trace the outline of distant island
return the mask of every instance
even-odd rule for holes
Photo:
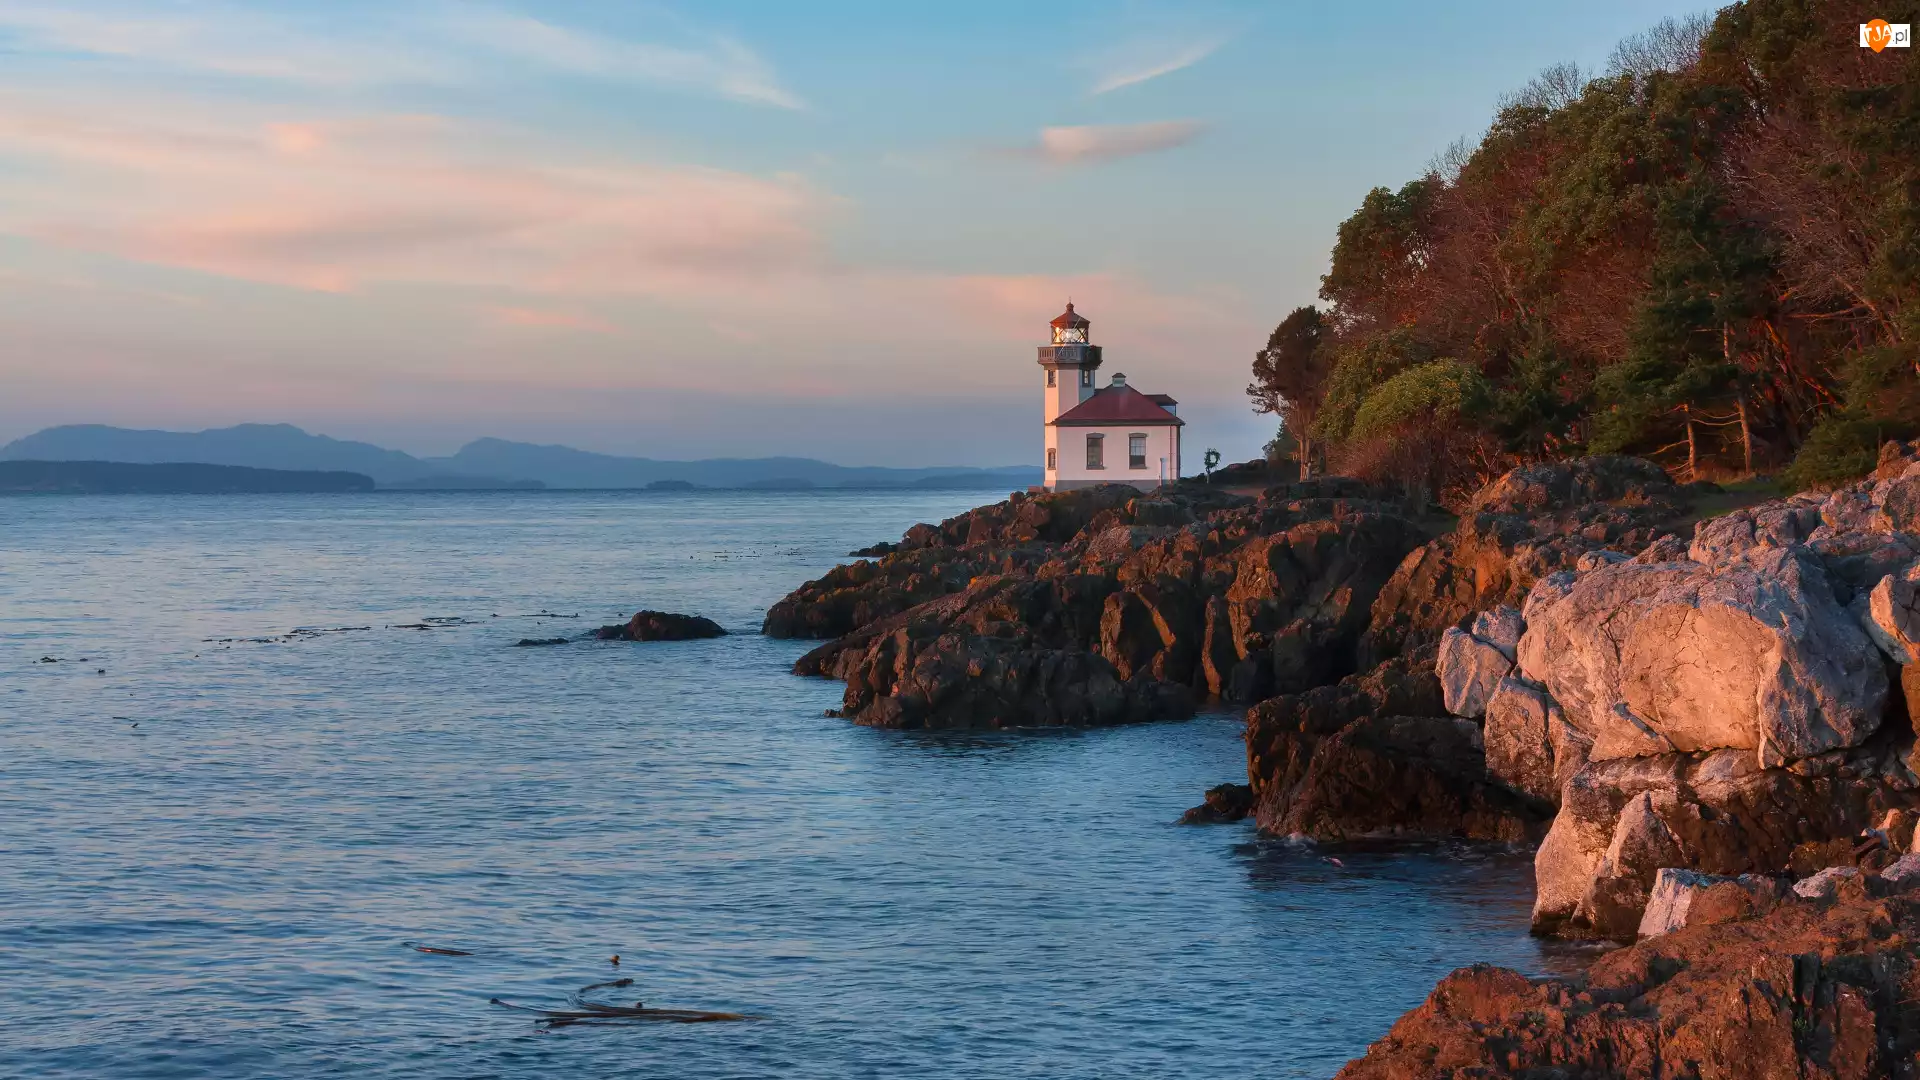
[[[1039,466],[902,468],[846,466],[800,457],[728,458],[679,461],[601,454],[558,445],[537,445],[490,438],[474,440],[449,457],[420,457],[362,442],[336,439],[284,424],[245,424],[196,432],[139,430],[100,425],[71,425],[49,428],[0,447],[0,461],[167,463],[189,462],[272,470],[347,471],[370,477],[379,488],[456,490],[553,488],[687,490],[706,488],[785,490],[864,488],[1018,490],[1042,482]]]
[[[60,461],[0,460],[0,493],[208,494],[369,492],[376,488],[375,480],[364,474],[346,471],[286,470],[197,463],[130,463],[99,461]]]

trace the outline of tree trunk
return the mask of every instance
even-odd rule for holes
[[[1310,478],[1311,472],[1311,460],[1312,442],[1303,432],[1298,441],[1298,452],[1299,480],[1304,481]]]
[[[1694,420],[1691,414],[1690,405],[1682,405],[1682,412],[1685,417],[1687,450],[1687,478],[1689,482],[1697,480],[1697,449]]]
[[[1745,472],[1750,476],[1754,472],[1753,453],[1753,443],[1747,404],[1743,393],[1738,399],[1738,406],[1741,436],[1742,440]]]

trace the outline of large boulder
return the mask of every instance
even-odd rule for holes
[[[1338,1073],[1338,1080],[1429,1080],[1467,1077],[1778,1080],[1854,1080],[1909,1075],[1920,1045],[1920,902],[1907,893],[1881,899],[1858,883],[1827,902],[1788,901],[1766,906],[1765,914],[1701,921],[1600,958],[1582,976],[1536,981],[1508,969],[1479,965],[1454,971],[1382,1038]]]
[[[1638,937],[1642,940],[1674,932],[1688,927],[1727,922],[1769,911],[1780,902],[1786,890],[1783,879],[1760,875],[1716,875],[1663,867],[1658,871],[1650,898],[1638,928]]]
[[[1562,787],[1588,761],[1592,741],[1568,724],[1560,707],[1539,685],[1517,678],[1501,678],[1488,702],[1484,720],[1484,743],[1489,772],[1508,787],[1543,802],[1558,806]]]
[[[1437,674],[1443,690],[1445,709],[1453,715],[1477,719],[1485,714],[1489,702],[1499,684],[1513,668],[1514,658],[1511,647],[1504,650],[1496,643],[1455,628],[1448,628],[1441,637],[1437,660]]]
[[[1574,727],[1594,740],[1592,757],[1600,759],[1728,748],[1753,750],[1760,765],[1776,765],[1862,742],[1880,726],[1887,690],[1885,667],[1858,624],[1838,603],[1823,568],[1799,547],[1755,546],[1705,566],[1698,562],[1614,563],[1567,581],[1542,582],[1542,595],[1529,598],[1518,660],[1523,676],[1545,685]]]

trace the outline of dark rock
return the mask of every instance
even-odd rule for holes
[[[1313,496],[1352,484],[1292,485],[1306,498],[1253,500],[1187,484],[1151,498],[1096,489],[1012,500],[933,527],[881,559],[844,565],[797,591],[768,613],[769,632],[812,634],[849,627],[796,662],[796,673],[841,678],[848,683],[842,714],[867,723],[914,726],[1003,726],[1062,723],[1108,723],[1186,715],[1197,698],[1213,694],[1251,702],[1279,690],[1304,689],[1351,672],[1354,647],[1376,593],[1406,553],[1425,539],[1413,523],[1377,504]],[[1053,539],[1064,522],[1083,522],[1064,542]],[[1064,694],[1058,708],[1043,699]]]
[[[1450,717],[1371,716],[1355,720],[1315,745],[1303,777],[1294,789],[1286,813],[1273,831],[1321,840],[1340,840],[1370,837],[1443,838],[1453,837],[1521,843],[1536,838],[1545,830],[1546,816],[1532,803],[1493,781],[1487,774],[1477,727],[1469,721]]]
[[[544,639],[524,638],[514,643],[516,647],[535,647],[540,646],[563,645],[569,643],[570,639],[563,637],[553,637]]]
[[[1429,1080],[1436,1077],[1750,1078],[1760,1080],[1812,1077],[1847,1080],[1907,1075],[1920,1045],[1920,906],[1910,893],[1878,899],[1859,881],[1822,903],[1788,900],[1755,917],[1706,921],[1602,957],[1580,978],[1534,981],[1510,970],[1483,965],[1456,970],[1361,1058],[1342,1068],[1337,1080]]]
[[[1211,788],[1206,792],[1203,804],[1187,810],[1179,820],[1184,824],[1212,824],[1237,822],[1245,819],[1252,812],[1253,796],[1251,787],[1243,784],[1227,783]]]
[[[674,641],[712,638],[726,635],[727,631],[712,620],[703,617],[647,610],[642,610],[634,615],[628,623],[602,627],[594,635],[601,640],[650,641]]]
[[[1517,842],[1536,837],[1545,829],[1546,812],[1538,804],[1508,789],[1488,774],[1478,727],[1471,722],[1443,716],[1441,688],[1433,673],[1435,647],[1427,646],[1333,685],[1270,699],[1249,710],[1247,725],[1249,776],[1258,824],[1264,832],[1332,840],[1377,836],[1438,838],[1459,837]]]
[[[1406,649],[1435,640],[1449,627],[1465,629],[1472,616],[1502,604],[1518,607],[1537,580],[1557,571],[1573,569],[1583,554],[1610,549],[1626,554],[1643,551],[1686,516],[1688,505],[1681,491],[1659,467],[1641,459],[1602,456],[1582,460],[1525,466],[1503,476],[1475,495],[1455,531],[1431,541],[1405,559],[1374,601],[1357,659],[1363,669]]]

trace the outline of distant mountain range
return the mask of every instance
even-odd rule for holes
[[[276,470],[201,463],[123,463],[119,462],[9,460],[0,462],[0,493],[117,493],[168,494],[301,493],[372,491],[376,486],[372,479],[362,474],[342,471]]]
[[[863,487],[1017,489],[1042,481],[1039,467],[972,468],[966,467],[928,468],[848,467],[808,458],[786,457],[676,461],[599,454],[557,445],[536,445],[483,437],[448,457],[419,457],[366,443],[312,434],[292,425],[247,424],[197,432],[138,430],[99,425],[71,425],[49,428],[0,447],[0,460],[146,463],[197,463],[283,470],[347,471],[367,475],[384,488],[454,488],[527,487],[615,489],[700,487],[786,489]]]

